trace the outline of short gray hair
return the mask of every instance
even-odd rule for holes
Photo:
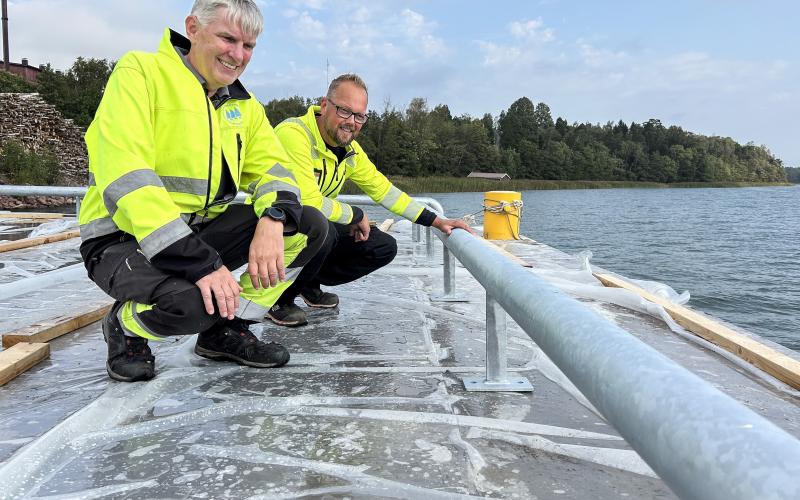
[[[218,9],[223,8],[227,9],[226,16],[227,20],[239,26],[243,32],[250,36],[258,37],[263,31],[264,23],[261,11],[253,0],[195,0],[194,4],[191,11],[191,15],[196,16],[200,24],[204,26],[214,21],[218,18]]]
[[[362,78],[356,74],[348,73],[349,74],[344,74],[337,77],[332,80],[329,86],[326,96],[329,99],[335,95],[336,91],[341,84],[345,82],[349,82],[362,89],[368,97],[368,90],[366,85]]]

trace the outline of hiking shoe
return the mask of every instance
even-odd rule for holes
[[[103,335],[108,347],[107,372],[112,379],[125,382],[144,381],[152,379],[155,375],[154,364],[154,359],[146,339],[139,337],[130,337],[125,335],[117,316],[118,311],[124,303],[117,303],[107,314],[102,323]]]
[[[288,304],[275,304],[268,311],[267,316],[275,323],[282,326],[295,327],[306,325],[308,322],[305,314],[303,310],[292,302]]]
[[[195,348],[195,353],[208,359],[233,361],[241,365],[259,368],[279,367],[287,363],[290,358],[289,351],[279,344],[273,342],[267,343],[259,340],[248,328],[248,324],[238,318],[228,321],[221,326],[199,334]]]
[[[309,307],[322,308],[333,308],[339,305],[339,299],[336,294],[328,292],[324,292],[319,287],[306,289],[300,292],[300,296]]]

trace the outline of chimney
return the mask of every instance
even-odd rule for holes
[[[9,53],[8,30],[8,23],[7,0],[0,0],[2,8],[2,29],[3,51],[3,68],[8,72],[10,68]]]
[[[27,67],[29,62],[27,58],[22,58],[21,61],[21,65]]]

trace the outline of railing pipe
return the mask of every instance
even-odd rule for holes
[[[457,228],[450,237],[440,236],[447,247],[506,311],[672,489],[680,498],[703,499],[749,499],[759,498],[800,499],[800,441],[615,325],[605,320],[574,299],[556,289],[465,231]]]
[[[82,197],[86,195],[87,187],[47,186],[6,185],[5,185],[0,185],[0,195],[5,196],[51,196],[74,197]]]

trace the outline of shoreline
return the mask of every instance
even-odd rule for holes
[[[499,181],[493,180],[453,177],[419,177],[387,176],[396,187],[410,194],[423,193],[440,193],[503,191],[558,190],[591,189],[612,189],[635,188],[657,189],[672,188],[730,188],[753,187],[783,187],[797,185],[790,183],[747,182],[669,183],[642,182],[628,181],[562,180],[544,180],[524,179]],[[341,194],[362,194],[359,188],[349,181],[342,188]]]
[[[790,183],[731,182],[688,183],[664,183],[621,181],[576,181],[554,180],[535,180],[529,179],[500,181],[481,179],[471,179],[456,177],[419,177],[387,176],[396,187],[410,194],[504,191],[599,189],[611,189],[640,188],[653,189],[676,188],[730,188],[753,187],[782,187],[798,185]],[[62,206],[74,204],[74,198],[42,196],[18,197],[0,196],[0,210],[13,211]],[[347,180],[340,194],[363,194],[359,188]]]

